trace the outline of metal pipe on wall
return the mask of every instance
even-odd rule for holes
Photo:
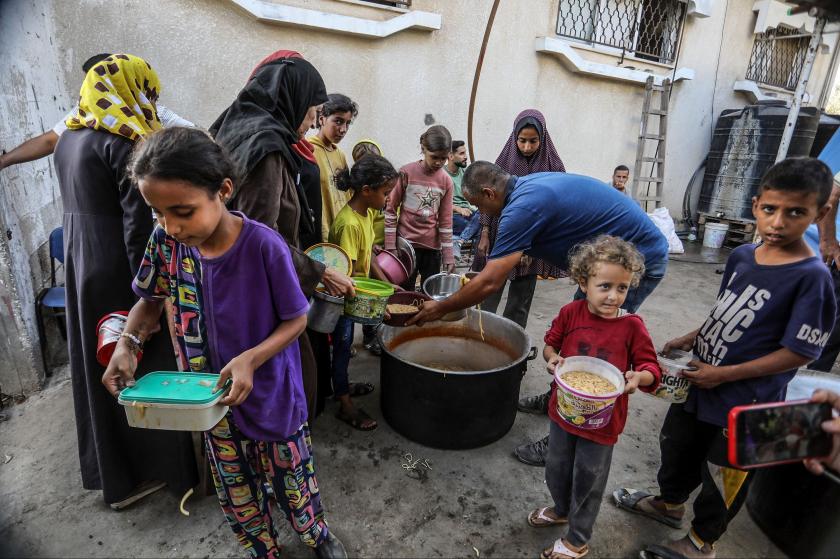
[[[469,153],[470,161],[475,161],[473,142],[473,126],[475,103],[478,84],[491,31],[500,1],[501,0],[494,0],[485,30],[481,47],[475,70],[470,97],[468,113],[467,134],[467,146]]]

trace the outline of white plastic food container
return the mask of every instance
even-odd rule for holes
[[[212,429],[225,415],[230,407],[218,403],[224,394],[225,390],[213,391],[218,379],[218,375],[195,373],[173,372],[152,372],[137,380],[135,386],[126,388],[121,392],[118,400],[124,407],[129,425],[138,428],[184,431],[206,431]]]
[[[596,358],[585,356],[572,356],[565,358],[562,366],[556,369],[555,376],[557,395],[557,411],[561,418],[570,424],[582,429],[597,429],[606,426],[610,421],[616,399],[624,392],[625,382],[623,374],[609,362]],[[562,379],[562,375],[575,371],[584,371],[603,377],[613,385],[615,390],[609,393],[600,395],[587,394],[570,386]]]
[[[687,370],[690,371],[697,370],[696,367],[690,366],[689,363],[694,358],[692,353],[679,350],[673,350],[666,356],[658,355],[658,359],[662,373],[660,383],[653,393],[654,396],[673,403],[684,403],[687,399],[690,387],[690,383],[688,379],[682,376],[682,372]]]

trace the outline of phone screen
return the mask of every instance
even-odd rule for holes
[[[737,463],[742,466],[750,466],[795,461],[810,457],[822,457],[830,454],[832,446],[832,437],[821,428],[821,423],[832,418],[831,406],[826,403],[800,403],[796,404],[743,409],[738,415],[736,440],[737,444]]]

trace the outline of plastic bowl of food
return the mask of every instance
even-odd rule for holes
[[[386,307],[390,318],[384,321],[385,325],[397,327],[403,327],[410,318],[417,314],[425,301],[431,300],[431,298],[423,293],[410,291],[395,292],[389,299]]]
[[[355,322],[368,325],[375,325],[382,322],[389,297],[394,294],[394,287],[389,283],[377,280],[364,278],[354,278],[356,297],[345,297],[344,314]]]
[[[563,365],[555,370],[555,376],[557,395],[557,412],[564,421],[581,429],[597,429],[606,426],[610,421],[616,399],[624,392],[625,382],[624,375],[614,366],[605,360],[584,356],[572,356],[564,359]]]
[[[118,401],[124,407],[129,425],[138,428],[184,431],[209,431],[227,414],[228,406],[218,404],[225,390],[213,391],[219,379],[218,375],[198,373],[161,371],[149,373],[138,379],[134,386],[123,389],[120,393]]]

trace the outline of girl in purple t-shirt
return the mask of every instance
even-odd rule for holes
[[[238,213],[229,212],[225,205],[233,190],[233,165],[221,148],[199,129],[172,128],[151,136],[136,151],[128,168],[145,201],[152,207],[159,223],[152,235],[132,288],[141,298],[131,310],[125,329],[102,380],[113,395],[132,383],[141,344],[156,329],[166,298],[173,303],[175,329],[180,349],[194,372],[219,372],[218,390],[230,379],[231,387],[221,402],[231,407],[229,413],[204,436],[218,498],[228,522],[242,545],[261,558],[278,556],[277,536],[264,486],[268,486],[299,537],[321,557],[346,556],[343,547],[326,525],[313,463],[297,339],[305,327],[308,304],[300,289],[287,245],[277,232]]]

